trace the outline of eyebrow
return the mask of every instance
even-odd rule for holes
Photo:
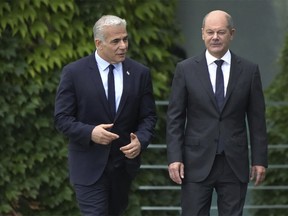
[[[110,41],[113,42],[124,40],[127,40],[128,38],[128,34],[127,36],[120,38],[115,38]]]

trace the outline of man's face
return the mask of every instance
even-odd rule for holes
[[[236,29],[229,29],[228,26],[227,20],[224,14],[221,14],[217,13],[215,14],[211,14],[206,18],[205,25],[202,29],[202,38],[204,41],[206,47],[210,54],[217,58],[221,58],[227,51],[229,48],[230,43],[233,38],[234,33]]]
[[[125,27],[121,26],[109,26],[104,29],[105,33],[104,34],[105,38],[103,42],[96,38],[95,42],[99,56],[108,62],[112,64],[118,63],[124,61],[125,59],[128,48],[128,35]]]

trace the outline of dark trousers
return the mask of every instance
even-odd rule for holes
[[[95,184],[87,186],[83,185],[73,185],[75,191],[78,204],[82,215],[85,216],[120,216],[124,212],[128,205],[128,194],[131,186],[132,178],[128,174],[125,167],[125,163],[115,164],[109,162],[102,176]]]
[[[211,202],[212,198],[213,190],[215,189],[217,196],[217,204],[219,216],[238,216],[242,215],[244,206],[247,189],[248,184],[240,182],[233,172],[228,163],[224,155],[217,155],[214,162],[212,169],[208,177],[202,182],[190,183],[192,182],[184,182],[182,186],[181,193],[181,198],[182,216],[206,216],[210,215]]]

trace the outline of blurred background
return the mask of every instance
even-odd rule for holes
[[[288,1],[284,0],[199,0],[179,0],[176,16],[182,32],[184,36],[184,48],[188,56],[192,56],[204,50],[204,45],[201,36],[201,27],[203,18],[209,11],[219,9],[224,10],[230,14],[233,18],[236,30],[236,34],[232,43],[231,49],[238,54],[259,64],[264,88],[267,88],[280,69],[278,62],[280,54],[282,50],[285,37],[288,27]]]
[[[73,193],[68,180],[66,139],[54,129],[53,115],[55,94],[62,68],[68,63],[95,51],[92,33],[92,28],[96,20],[105,14],[112,14],[125,18],[128,24],[129,42],[129,56],[150,67],[153,80],[154,95],[157,100],[158,121],[154,140],[143,154],[141,169],[133,184],[130,199],[130,203],[125,216],[180,216],[180,188],[170,181],[167,170],[165,135],[167,101],[176,63],[204,51],[204,46],[201,36],[202,19],[209,11],[217,9],[225,10],[233,16],[236,32],[231,48],[233,52],[258,64],[260,68],[267,107],[267,126],[269,137],[269,166],[264,184],[258,187],[250,185],[246,202],[244,216],[261,215],[281,216],[288,215],[288,90],[288,0],[282,0],[2,0],[0,4],[0,216],[80,216]],[[214,197],[210,215],[217,215],[216,201]]]

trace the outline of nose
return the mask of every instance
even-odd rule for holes
[[[215,39],[219,38],[218,37],[218,33],[216,32],[214,33],[212,38]]]
[[[123,49],[127,48],[127,41],[125,40],[121,40],[119,44],[119,47]]]

